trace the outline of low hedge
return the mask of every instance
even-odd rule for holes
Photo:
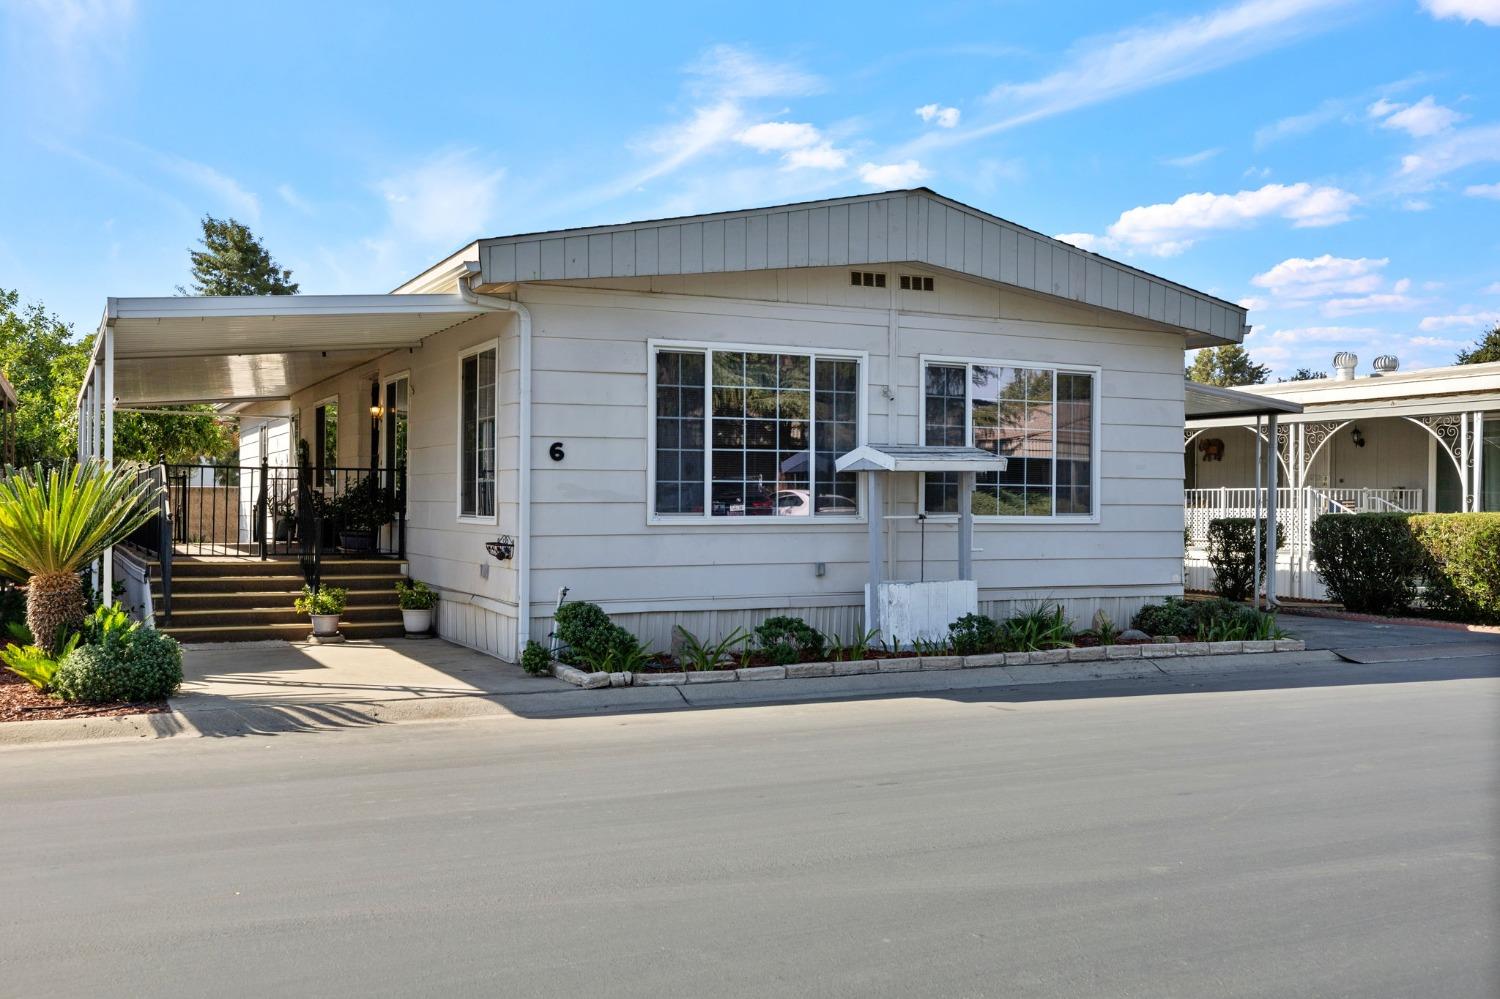
[[[1486,513],[1413,515],[1407,519],[1413,539],[1425,554],[1423,602],[1468,620],[1487,623],[1500,622],[1500,512]]]
[[[1207,558],[1214,572],[1214,589],[1219,596],[1231,600],[1242,600],[1250,597],[1254,582],[1256,519],[1245,517],[1214,518],[1208,525],[1207,537],[1208,545]],[[1263,547],[1261,565],[1267,564],[1265,554],[1269,549],[1266,519],[1262,518],[1259,523]],[[1278,529],[1275,548],[1284,548],[1284,531]]]
[[[1352,611],[1381,614],[1401,613],[1420,602],[1426,608],[1465,620],[1480,622],[1500,621],[1500,513],[1429,514],[1365,513],[1325,515],[1312,522],[1312,554],[1319,576],[1333,598]]]
[[[64,658],[53,677],[52,687],[65,701],[87,703],[131,702],[138,703],[161,701],[175,693],[183,679],[181,649],[174,639],[147,626],[126,632],[122,631],[106,637],[100,644],[80,646]]]

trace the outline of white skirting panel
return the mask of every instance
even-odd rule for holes
[[[483,652],[509,662],[517,662],[516,637],[516,621],[513,613],[507,613],[507,609],[484,598],[444,590],[439,601],[436,619],[438,636],[445,640]]]
[[[1278,558],[1277,579],[1278,596],[1291,599],[1330,600],[1327,590],[1317,576],[1315,564],[1307,556],[1291,556],[1283,554]],[[1190,555],[1186,562],[1187,589],[1200,592],[1213,592],[1213,571],[1205,557]]]

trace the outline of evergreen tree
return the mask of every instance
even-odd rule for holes
[[[1293,382],[1325,379],[1327,377],[1326,373],[1319,371],[1315,371],[1305,367],[1300,367],[1288,378],[1278,378],[1278,382]]]
[[[91,337],[74,342],[71,327],[48,312],[40,302],[20,308],[18,292],[0,289],[0,366],[19,396],[14,428],[17,465],[26,467],[37,462],[52,463],[77,456],[76,398],[92,345]]]
[[[289,295],[298,293],[299,285],[291,280],[291,271],[280,266],[248,227],[233,219],[221,220],[206,214],[202,221],[202,250],[190,250],[192,279],[191,292],[178,287],[179,293],[206,296],[265,295]]]
[[[1494,327],[1471,348],[1460,352],[1456,359],[1458,364],[1474,364],[1500,361],[1500,322]]]
[[[1241,344],[1228,344],[1218,347],[1199,349],[1186,372],[1188,378],[1197,383],[1224,387],[1241,386],[1265,383],[1270,373],[1270,367],[1254,363],[1246,349]]]

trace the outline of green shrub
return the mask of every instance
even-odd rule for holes
[[[785,665],[796,663],[805,659],[816,659],[824,653],[824,637],[800,618],[789,616],[775,616],[766,619],[756,627],[754,634],[758,647],[765,652],[774,664]]]
[[[967,614],[950,624],[948,641],[956,655],[977,655],[998,650],[1002,635],[1001,625],[993,619],[983,614]]]
[[[733,649],[748,642],[751,635],[742,628],[737,628],[716,644],[710,644],[679,625],[675,629],[680,639],[680,650],[677,660],[684,671],[713,671],[733,665]]]
[[[1412,604],[1425,571],[1427,557],[1412,535],[1407,514],[1397,513],[1326,514],[1313,521],[1311,533],[1311,552],[1319,576],[1332,598],[1351,611],[1380,614],[1400,613]]]
[[[528,640],[522,654],[520,664],[525,672],[534,676],[547,675],[551,670],[551,657],[547,648],[535,640]]]
[[[639,641],[633,634],[611,621],[606,613],[596,604],[584,601],[563,604],[555,614],[556,635],[565,648],[560,657],[563,661],[595,671],[615,672],[621,668],[621,663],[636,661],[645,657]]]
[[[1414,541],[1424,554],[1422,577],[1424,603],[1468,620],[1480,622],[1500,622],[1500,513],[1411,515],[1407,521]]]
[[[304,585],[301,596],[297,597],[294,602],[295,612],[311,615],[341,614],[345,609],[347,597],[347,590],[338,587],[320,586],[315,592],[311,587]]]
[[[1002,627],[1001,645],[1005,651],[1039,651],[1066,646],[1072,639],[1072,630],[1061,605],[1043,601],[1030,609],[1005,621]]]
[[[1284,632],[1278,627],[1274,614],[1263,612],[1253,607],[1220,598],[1190,604],[1192,619],[1191,634],[1199,641],[1229,641],[1266,640],[1284,637]]]
[[[397,582],[396,587],[399,607],[403,610],[429,610],[436,606],[438,599],[438,593],[422,581],[404,578]]]
[[[1254,586],[1255,542],[1257,522],[1255,518],[1232,517],[1211,519],[1207,532],[1207,558],[1214,572],[1214,589],[1219,596],[1232,600],[1241,600],[1249,597]],[[1262,540],[1262,567],[1267,561],[1265,554],[1270,547],[1268,543],[1267,521],[1263,517],[1259,522]],[[1284,546],[1284,531],[1277,530],[1276,547],[1277,551]]]
[[[0,661],[4,662],[6,668],[28,682],[39,691],[48,691],[52,687],[62,660],[78,646],[80,637],[76,632],[61,644],[57,658],[50,655],[45,650],[33,644],[7,644],[0,651]]]
[[[1195,605],[1174,596],[1159,604],[1148,604],[1138,611],[1131,622],[1133,627],[1152,636],[1181,636],[1192,635],[1196,632],[1197,615],[1194,609]]]
[[[140,629],[119,634],[100,644],[81,646],[65,657],[53,678],[53,687],[64,700],[87,703],[150,702],[163,700],[175,693],[183,678],[180,648],[175,640],[151,628]]]
[[[107,606],[99,605],[83,622],[81,637],[83,644],[95,645],[119,639],[140,627],[139,623],[131,620],[127,613],[117,605]]]

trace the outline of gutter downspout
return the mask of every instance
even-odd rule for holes
[[[517,317],[519,341],[517,460],[517,539],[515,561],[517,576],[517,624],[516,653],[517,661],[530,638],[531,620],[530,538],[531,514],[531,347],[532,322],[530,310],[518,301],[475,293],[471,288],[471,277],[480,265],[470,262],[468,272],[459,276],[457,284],[459,294],[468,303],[488,309],[513,312]]]

